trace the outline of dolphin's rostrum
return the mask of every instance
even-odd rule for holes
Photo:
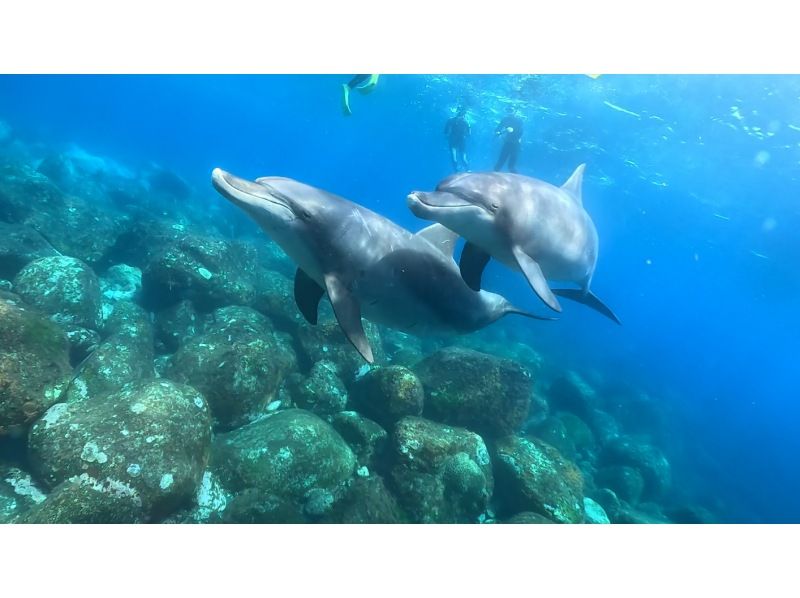
[[[266,177],[251,182],[216,168],[212,173],[212,183],[220,194],[247,213],[288,255],[298,266],[294,287],[295,299],[300,311],[308,322],[316,324],[318,301],[327,293],[337,320],[347,338],[368,362],[373,363],[373,354],[362,325],[361,317],[410,333],[441,332],[465,333],[480,329],[511,312],[539,319],[547,319],[517,309],[501,296],[487,291],[474,291],[464,282],[452,257],[456,234],[437,223],[415,234],[364,207],[322,190],[288,178]]]
[[[479,290],[483,270],[491,257],[524,274],[531,288],[552,310],[562,311],[556,295],[583,303],[620,324],[618,317],[589,290],[598,257],[598,237],[594,224],[582,204],[582,180],[585,165],[581,164],[563,186],[558,187],[537,179],[517,174],[495,172],[457,174],[444,179],[434,192],[412,192],[407,199],[411,211],[419,217],[440,223],[465,238],[467,242],[461,256],[460,270],[464,279],[472,289]],[[576,283],[579,289],[550,289],[547,279]]]

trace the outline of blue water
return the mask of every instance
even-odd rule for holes
[[[582,198],[600,234],[600,257],[592,288],[624,320],[620,328],[578,304],[567,305],[558,323],[513,321],[518,334],[562,367],[594,372],[638,386],[680,414],[681,427],[674,429],[673,463],[677,483],[717,501],[726,521],[800,521],[800,472],[798,468],[800,417],[796,376],[799,355],[800,226],[800,77],[780,76],[549,76],[382,76],[373,95],[351,95],[352,117],[342,116],[339,95],[344,76],[0,77],[0,115],[23,140],[75,145],[130,165],[154,161],[177,172],[200,191],[197,210],[213,203],[232,219],[238,215],[211,188],[208,175],[217,165],[242,177],[290,176],[359,202],[412,229],[424,227],[407,209],[404,198],[412,190],[431,190],[451,169],[442,127],[457,105],[468,105],[473,134],[468,149],[473,170],[491,170],[500,147],[492,131],[510,101],[526,118],[519,172],[561,185],[580,162],[587,165]],[[523,280],[500,266],[491,265],[484,283],[521,306],[543,311]]]

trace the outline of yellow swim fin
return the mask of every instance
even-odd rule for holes
[[[600,74],[586,74],[586,76],[591,78],[593,79],[597,79],[603,75]]]
[[[342,110],[344,115],[348,116],[352,114],[349,103],[349,97],[350,89],[347,84],[342,84]]]
[[[374,90],[377,85],[378,81],[380,75],[376,74],[371,74],[367,82],[362,85],[355,88],[361,93],[366,95],[370,93]]]

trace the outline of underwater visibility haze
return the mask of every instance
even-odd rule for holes
[[[0,522],[647,523],[798,522],[800,408],[797,399],[800,195],[800,76],[610,75],[0,76]],[[527,254],[504,249],[500,228],[529,241]],[[524,211],[523,188],[553,196],[531,198]],[[463,211],[444,216],[424,201]]]

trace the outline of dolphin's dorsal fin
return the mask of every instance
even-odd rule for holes
[[[562,185],[561,189],[565,191],[572,196],[579,205],[582,206],[582,181],[585,168],[585,164],[580,164],[575,170],[569,179]]]
[[[425,239],[438,249],[445,255],[452,258],[455,249],[455,245],[458,238],[458,235],[441,224],[435,223],[415,233],[415,235]]]

